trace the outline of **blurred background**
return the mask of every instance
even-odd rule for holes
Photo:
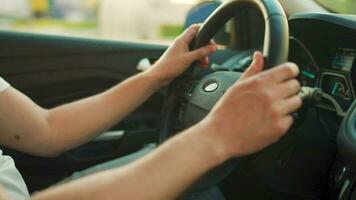
[[[182,32],[184,20],[187,13],[191,7],[199,2],[199,0],[0,0],[0,29],[5,30],[10,30],[65,35],[91,37],[110,39],[116,39],[132,41],[161,42],[169,41]]]
[[[356,9],[355,11],[356,5],[356,0],[315,0],[325,7],[330,10],[334,12],[348,14],[356,14]]]
[[[115,39],[140,42],[169,42],[182,32],[185,17],[190,9],[195,5],[204,0],[0,0],[0,29],[4,30],[34,32],[41,33],[101,38],[110,39]],[[355,13],[356,0],[315,0],[326,7],[336,12],[349,13]]]

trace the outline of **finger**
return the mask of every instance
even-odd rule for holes
[[[180,39],[183,40],[184,43],[188,44],[192,43],[191,42],[197,34],[199,30],[200,26],[200,24],[195,24],[193,25],[192,25],[181,34],[182,35],[178,37],[179,41]]]
[[[260,73],[263,69],[264,62],[264,58],[261,52],[255,52],[253,57],[253,61],[249,67],[247,68],[241,77],[241,80],[243,80],[256,74]]]
[[[282,130],[285,130],[280,134],[282,134],[281,136],[285,135],[285,133],[289,130],[292,125],[293,125],[294,121],[293,117],[289,115],[288,115],[284,117],[283,117],[280,122],[281,123],[280,127],[281,125]]]
[[[200,59],[199,64],[200,67],[204,68],[208,67],[209,63],[209,58],[207,57],[203,57],[205,58]]]
[[[202,58],[206,57],[215,52],[217,48],[216,45],[209,45],[204,47],[203,47],[193,51],[189,52],[187,55],[189,62],[191,62],[202,59]]]
[[[217,45],[217,44],[213,39],[211,40],[210,40],[209,44],[212,44]]]
[[[301,97],[297,95],[296,95],[281,101],[279,105],[281,109],[281,113],[284,115],[288,115],[296,111],[301,107],[303,102],[302,101]]]
[[[293,63],[285,63],[281,65],[264,72],[263,71],[263,76],[270,80],[268,80],[268,82],[275,83],[279,83],[293,78],[297,77],[299,73],[299,69],[297,65]]]
[[[296,79],[292,79],[287,81],[286,81],[280,84],[278,84],[275,90],[278,96],[282,98],[286,98],[295,95],[300,91],[301,87],[300,83]]]

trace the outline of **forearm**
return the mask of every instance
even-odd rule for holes
[[[161,87],[161,82],[155,77],[147,73],[142,73],[128,79],[120,84],[101,94],[49,110],[47,117],[49,128],[47,131],[50,136],[50,143],[52,147],[57,148],[54,150],[60,152],[68,150],[79,145],[87,142],[98,134],[109,128],[125,117],[139,106]]]
[[[0,94],[0,108],[2,115],[0,115],[0,143],[5,146],[30,154],[42,156],[55,156],[62,152],[66,151],[87,142],[100,133],[117,123],[140,105],[163,85],[168,84],[187,69],[195,60],[208,60],[207,56],[214,52],[216,49],[215,45],[206,46],[190,52],[188,46],[198,32],[199,26],[193,26],[187,30],[179,37],[175,41],[167,50],[161,58],[146,72],[142,73],[127,80],[106,92],[86,99],[68,104],[48,110],[40,107],[23,94],[14,88]]]
[[[63,199],[67,200],[74,199],[85,199],[89,200],[100,199],[116,199],[149,200],[156,200],[161,199],[165,200],[174,199],[180,194],[196,180],[206,172],[224,161],[224,157],[219,156],[208,140],[204,141],[206,130],[200,126],[196,126],[175,137],[164,144],[152,153],[137,161],[124,167],[96,174],[71,183],[47,190],[34,196],[33,199],[40,200],[46,200]]]

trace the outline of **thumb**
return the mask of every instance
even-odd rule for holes
[[[262,53],[257,51],[258,52],[255,52],[253,57],[253,61],[249,67],[247,68],[241,77],[240,81],[241,80],[243,80],[259,73],[263,71],[264,59]]]

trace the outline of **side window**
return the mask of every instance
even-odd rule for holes
[[[0,30],[21,31],[61,35],[65,35],[85,37],[92,37],[108,39],[133,41],[142,42],[169,42],[182,32],[185,19],[188,12],[200,0],[0,0]]]
[[[317,0],[321,5],[334,12],[345,14],[356,14],[356,1],[354,0]]]

